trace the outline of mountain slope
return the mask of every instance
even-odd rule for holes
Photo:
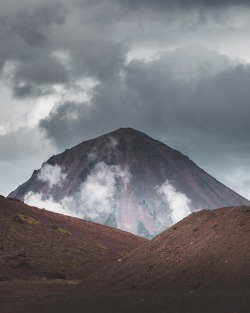
[[[87,141],[50,158],[39,170],[35,171],[29,180],[14,191],[10,195],[34,205],[43,205],[46,209],[57,210],[63,214],[73,215],[121,229],[150,238],[164,230],[190,213],[202,209],[212,209],[225,206],[242,205],[250,204],[250,202],[219,182],[201,169],[186,156],[162,143],[140,132],[130,128],[123,128],[92,140]]]
[[[150,290],[185,291],[196,290],[229,291],[250,290],[250,207],[232,207],[194,213],[129,254],[119,262],[113,263],[100,271],[96,272],[84,281],[82,285],[77,288],[76,292],[83,293],[86,289],[91,290],[128,290],[132,289],[141,290]]]
[[[140,245],[146,242],[146,240],[128,233],[105,226],[75,218],[65,216],[26,205],[19,201],[5,198],[0,196],[0,219],[1,223],[0,232],[0,281],[9,279],[20,278],[33,278],[37,277],[46,278],[81,279],[87,276],[97,269],[113,261],[117,260]]]
[[[50,297],[41,284],[37,285],[33,293],[34,285],[30,286],[29,282],[21,285],[3,284],[2,298],[0,293],[0,302],[3,306],[2,312],[28,313],[35,312],[39,313],[70,312],[79,313],[83,312],[126,313],[134,312],[141,313],[163,312],[188,313],[212,313],[217,312],[224,313],[233,312],[248,313],[250,305],[249,293],[250,289],[250,254],[249,250],[250,240],[250,206],[246,207],[232,207],[194,213],[189,216],[152,240],[147,242],[131,252],[125,257],[120,259],[93,273],[78,286],[54,287],[46,285],[46,289],[50,290]],[[20,288],[24,289],[25,293],[20,293]]]

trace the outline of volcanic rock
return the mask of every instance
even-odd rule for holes
[[[136,130],[129,128],[122,128],[113,132],[82,143],[57,155],[53,156],[43,164],[41,169],[35,171],[29,180],[12,192],[9,196],[24,200],[29,203],[36,204],[36,199],[42,200],[46,209],[53,210],[51,202],[55,202],[61,206],[61,212],[68,215],[72,215],[121,229],[150,238],[163,231],[190,213],[203,209],[213,209],[226,206],[249,205],[250,202],[212,177],[200,168],[186,156],[162,143]]]

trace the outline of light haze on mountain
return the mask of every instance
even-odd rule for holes
[[[145,134],[131,128],[120,128],[120,129],[94,139],[83,142],[76,146],[50,158],[39,170],[35,170],[30,179],[12,192],[10,196],[23,200],[28,204],[32,205],[59,213],[78,217],[124,230],[149,238],[161,232],[193,212],[203,209],[213,209],[225,206],[249,204],[249,201],[219,182],[200,168],[186,156],[162,143],[149,137]]]

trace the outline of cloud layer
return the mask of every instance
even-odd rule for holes
[[[41,169],[37,176],[38,180],[48,183],[50,188],[56,185],[60,185],[65,180],[67,175],[64,172],[63,174],[63,170],[56,164],[57,165],[44,164]]]
[[[123,190],[129,183],[131,176],[128,169],[123,169],[119,166],[115,165],[108,165],[103,162],[99,162],[95,166],[80,187],[79,191],[70,197],[66,197],[60,201],[56,202],[50,195],[49,197],[42,193],[29,192],[24,198],[24,202],[30,205],[67,215],[93,220],[100,223],[104,223],[109,218],[110,214],[114,214],[114,220],[116,220],[116,213],[119,206],[120,196]],[[38,175],[38,179],[49,183],[50,188],[56,185],[58,186],[63,180],[67,179],[66,174],[63,174],[62,169],[57,165],[53,166],[45,164]],[[122,229],[124,229],[122,224],[118,226]]]
[[[158,138],[188,154],[195,161],[216,176],[216,170],[212,170],[224,159],[224,163],[232,164],[230,158],[238,158],[247,165],[247,160],[243,157],[250,152],[248,134],[250,130],[248,121],[249,109],[248,95],[250,76],[250,67],[219,53],[201,46],[186,46],[186,47],[166,53],[155,59],[147,62],[135,60],[127,64],[123,69],[123,75],[114,81],[110,81],[97,85],[89,106],[86,102],[63,103],[46,118],[40,122],[40,126],[59,147],[64,147],[67,141],[74,144],[82,140],[82,134],[86,134],[84,139],[123,126],[128,126],[140,129]],[[71,119],[69,112],[78,118]]]
[[[248,96],[250,72],[250,67],[246,65],[241,65],[227,57],[201,46],[187,46],[181,49],[162,54],[159,58],[146,62],[137,60],[131,62],[124,67],[122,75],[115,78],[115,80],[104,82],[96,86],[90,104],[85,102],[65,102],[58,107],[45,119],[40,122],[40,126],[47,131],[49,138],[53,138],[58,146],[65,146],[66,141],[80,140],[74,135],[95,131],[101,133],[108,123],[110,129],[118,128],[123,123],[139,129],[146,129],[158,132],[169,130],[182,130],[195,131],[200,130],[206,133],[213,132],[220,136],[230,137],[234,136],[238,139],[246,136],[248,105]],[[236,129],[229,128],[233,119]]]
[[[131,126],[165,142],[187,154],[202,167],[246,196],[249,181],[242,175],[234,174],[249,168],[249,103],[248,96],[250,76],[249,62],[250,48],[249,40],[250,22],[250,11],[249,2],[245,0],[215,1],[195,0],[157,1],[105,0],[101,1],[79,0],[68,1],[64,0],[23,0],[21,4],[14,0],[0,2],[0,41],[5,44],[0,45],[0,89],[1,95],[0,118],[0,168],[4,177],[0,184],[1,192],[6,194],[29,177],[31,172],[51,155],[82,141],[113,130],[118,127]],[[232,172],[231,178],[236,177],[242,182],[237,185],[227,174]]]
[[[176,190],[174,186],[167,180],[165,183],[160,186],[157,186],[156,189],[157,193],[162,196],[163,200],[166,205],[170,210],[170,215],[171,223],[172,225],[178,222],[193,212],[191,211],[195,209],[193,208],[192,207],[192,201],[184,194]]]
[[[136,234],[150,237],[162,231],[176,223],[187,216],[194,211],[198,211],[194,207],[191,200],[183,193],[177,191],[173,185],[167,180],[160,186],[154,187],[159,197],[155,202],[155,209],[157,213],[154,217],[143,204],[134,202],[134,206],[132,209],[124,199],[128,196],[128,190],[132,187],[129,185],[132,178],[129,168],[123,169],[119,166],[115,165],[108,165],[103,162],[97,163],[81,185],[77,192],[68,197],[65,197],[59,201],[55,201],[53,197],[41,192],[36,193],[31,191],[26,194],[24,198],[24,202],[32,206],[34,206],[58,213],[85,219],[115,227]],[[56,185],[60,187],[62,170],[58,165],[42,168],[43,177],[38,176],[39,179],[50,183],[50,189]],[[62,179],[67,179],[65,174]]]

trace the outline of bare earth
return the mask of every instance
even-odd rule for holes
[[[0,281],[16,279],[35,279],[39,278],[56,279],[83,279],[99,268],[119,259],[143,243],[148,242],[145,239],[113,228],[55,213],[29,206],[15,199],[8,199],[0,196]]]
[[[70,312],[75,313],[81,313],[85,312],[90,313],[163,313],[243,313],[249,313],[250,305],[249,291],[211,291],[207,292],[198,290],[191,292],[146,291],[127,291],[119,292],[78,295],[67,295],[67,291],[71,289],[74,282],[58,282],[37,283],[25,282],[16,282],[0,283],[1,294],[0,299],[0,312],[3,313],[66,313]]]
[[[192,214],[149,242],[145,243],[122,258],[111,263],[99,269],[82,281],[68,280],[12,281],[0,281],[0,313],[64,313],[69,312],[76,313],[80,312],[95,313],[198,313],[250,313],[250,207],[232,207],[209,211],[203,211]]]

